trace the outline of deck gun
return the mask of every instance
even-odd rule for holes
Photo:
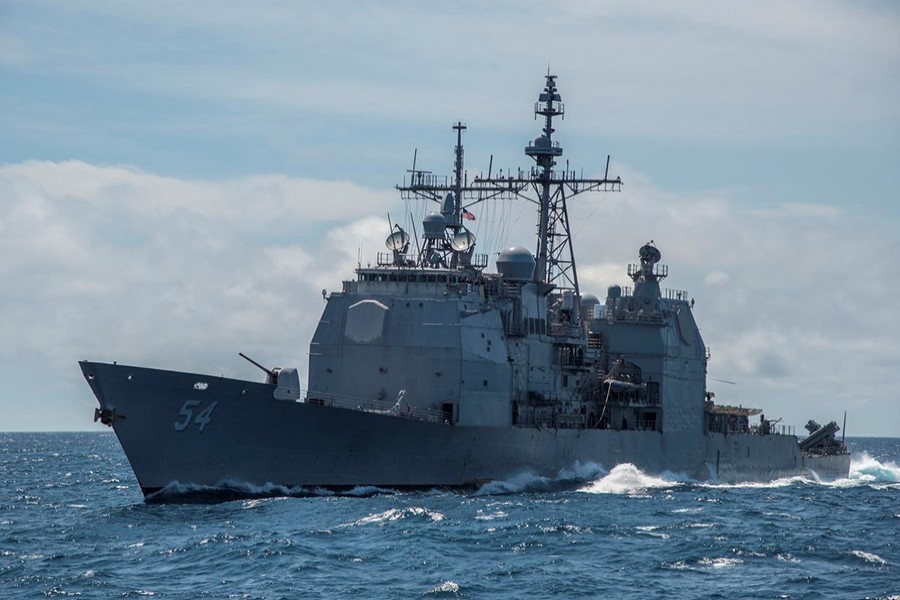
[[[249,357],[241,352],[238,352],[240,356],[252,364],[265,372],[267,376],[266,383],[275,385],[274,398],[281,400],[291,400],[295,401],[300,399],[301,395],[299,375],[296,369],[276,367],[269,369]]]
[[[281,370],[279,367],[272,369],[267,368],[243,353],[239,351],[239,355],[246,360],[266,373],[267,377],[266,383],[277,384],[278,382],[278,376]]]

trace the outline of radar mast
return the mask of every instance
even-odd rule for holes
[[[460,122],[455,123],[456,139],[453,181],[448,182],[446,176],[435,176],[429,171],[417,170],[414,162],[409,181],[397,186],[403,199],[424,199],[437,203],[446,223],[447,232],[442,243],[437,237],[435,229],[431,230],[430,258],[438,249],[444,258],[443,264],[453,268],[473,266],[482,267],[481,260],[473,265],[462,253],[462,247],[471,259],[475,237],[463,227],[463,218],[468,218],[466,208],[478,203],[497,198],[522,198],[538,204],[538,234],[533,281],[550,285],[548,291],[556,288],[573,290],[576,300],[580,294],[567,205],[568,198],[589,191],[621,191],[622,178],[609,179],[609,155],[603,179],[578,177],[574,171],[554,169],[564,150],[553,138],[555,117],[564,118],[565,108],[556,85],[556,75],[545,75],[545,86],[534,106],[534,114],[543,118],[543,127],[539,136],[525,147],[524,153],[536,162],[531,168],[499,177],[492,175],[490,167],[486,177],[474,177],[470,185],[465,174],[462,132],[467,127]],[[439,220],[433,219],[435,227]],[[464,237],[467,243],[460,243]]]
[[[526,173],[520,172],[517,178],[480,178],[475,181],[489,189],[516,188],[519,196],[526,197],[525,190],[532,189],[537,198],[539,216],[536,264],[534,274],[535,281],[573,290],[577,299],[580,295],[575,258],[567,209],[566,199],[584,192],[595,191],[609,192],[621,190],[622,178],[609,179],[609,160],[607,156],[606,171],[602,179],[580,177],[567,169],[562,171],[554,170],[556,159],[562,156],[563,150],[559,143],[553,140],[553,121],[555,117],[564,118],[565,108],[555,82],[556,76],[548,73],[545,77],[545,87],[534,106],[535,119],[540,115],[545,120],[541,135],[525,147],[525,154],[533,159],[537,164]]]

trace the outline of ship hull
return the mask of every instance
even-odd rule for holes
[[[850,457],[827,457],[812,464],[800,451],[794,436],[766,435],[681,434],[644,431],[478,427],[462,427],[386,414],[275,399],[273,385],[197,374],[82,361],[81,368],[98,401],[105,419],[113,428],[146,496],[174,483],[216,487],[228,483],[338,489],[368,486],[392,488],[455,487],[475,486],[526,471],[545,476],[555,476],[563,469],[591,462],[607,469],[628,462],[650,473],[672,472],[696,479],[726,481],[762,481],[809,472],[812,466],[822,478],[846,476]]]

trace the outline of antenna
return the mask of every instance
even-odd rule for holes
[[[417,172],[416,170],[417,156],[417,147],[414,150],[414,156],[412,164],[412,169],[408,170],[410,174],[410,185],[415,185],[415,180]]]
[[[410,213],[410,218],[412,226],[414,233],[414,237],[416,241],[417,255],[421,256],[421,250],[418,235],[416,230],[415,223],[412,213]]]
[[[549,64],[544,87],[534,105],[534,118],[541,117],[541,133],[525,146],[525,154],[535,162],[527,169],[493,172],[493,154],[490,158],[487,176],[477,176],[470,182],[464,167],[462,137],[465,125],[459,121],[453,124],[456,144],[453,174],[450,178],[435,176],[414,166],[413,180],[409,185],[397,186],[403,200],[413,199],[436,203],[441,206],[441,212],[447,219],[445,236],[442,240],[432,239],[430,247],[443,256],[451,269],[458,267],[462,252],[454,249],[452,243],[463,245],[474,242],[467,236],[457,237],[464,233],[462,208],[489,200],[518,198],[532,202],[538,206],[537,243],[533,281],[572,291],[577,299],[580,295],[567,203],[575,196],[585,192],[609,192],[621,190],[621,177],[609,178],[609,154],[604,176],[600,178],[584,177],[582,169],[580,177],[566,161],[564,173],[555,169],[563,154],[563,149],[554,137],[556,120],[563,118],[566,111]],[[452,193],[453,207],[449,206],[448,193]],[[414,230],[417,246],[420,241]],[[417,254],[422,257],[422,247]]]
[[[386,248],[392,251],[404,252],[404,249],[408,246],[410,239],[408,234],[398,225],[396,227],[397,231],[393,232],[386,238],[385,242]]]
[[[450,243],[451,248],[455,251],[460,252],[464,252],[470,249],[475,244],[476,236],[467,229],[463,228],[462,231],[454,236]]]

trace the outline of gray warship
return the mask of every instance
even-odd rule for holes
[[[79,365],[99,404],[93,417],[114,429],[145,496],[180,485],[216,489],[240,484],[343,490],[364,486],[394,489],[477,486],[525,472],[551,477],[579,463],[611,468],[628,462],[649,473],[674,472],[693,479],[726,482],[770,480],[787,476],[847,477],[851,458],[834,422],[807,425],[810,435],[801,441],[791,429],[764,417],[758,409],[720,405],[706,387],[709,354],[698,329],[687,292],[661,289],[668,272],[654,243],[643,244],[626,273],[630,286],[611,285],[604,301],[580,290],[567,208],[568,200],[581,193],[620,191],[623,181],[609,176],[609,156],[603,178],[585,178],[568,169],[556,169],[564,150],[554,138],[554,121],[565,113],[554,75],[548,75],[533,112],[544,128],[524,149],[533,162],[530,168],[496,176],[489,171],[469,180],[463,165],[462,122],[454,125],[456,137],[454,172],[449,178],[414,168],[398,189],[403,199],[427,199],[435,208],[423,218],[421,238],[390,222],[385,252],[330,295],[310,345],[307,390],[302,390],[296,368],[264,368],[265,381],[249,381],[192,373],[87,361]],[[477,203],[516,198],[531,200],[538,208],[536,251],[511,246],[495,257],[496,273],[488,272],[488,255],[476,253],[476,237],[466,226]]]

